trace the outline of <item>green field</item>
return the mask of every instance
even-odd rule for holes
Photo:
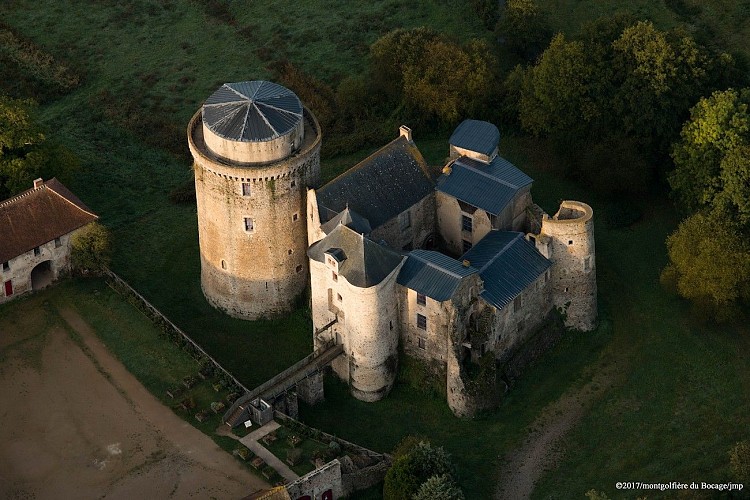
[[[90,2],[13,0],[0,4],[0,20],[79,73],[83,83],[70,93],[43,103],[38,112],[50,138],[64,143],[80,157],[82,168],[68,184],[115,233],[114,269],[247,385],[258,384],[311,351],[310,321],[303,308],[281,320],[249,323],[228,318],[209,307],[200,291],[196,207],[169,203],[168,193],[192,177],[184,133],[188,120],[214,88],[223,82],[271,77],[267,64],[285,58],[329,84],[366,67],[367,45],[392,28],[427,25],[463,40],[476,36],[489,37],[467,2],[385,0],[380,2],[271,1],[99,0]],[[486,498],[492,493],[500,457],[520,443],[526,429],[542,409],[568,389],[588,382],[599,367],[615,365],[624,380],[607,389],[565,441],[568,452],[559,467],[544,477],[535,494],[541,498],[580,498],[593,487],[616,498],[615,481],[719,481],[727,479],[727,451],[736,440],[750,438],[750,362],[747,358],[750,337],[747,326],[718,326],[696,322],[685,303],[666,295],[657,280],[666,258],[663,240],[677,225],[677,217],[665,201],[646,199],[637,202],[645,217],[630,229],[610,229],[599,216],[596,230],[601,327],[593,333],[568,336],[526,374],[497,411],[467,422],[453,418],[444,401],[399,384],[387,400],[371,405],[353,400],[341,384],[328,379],[326,404],[301,410],[305,422],[379,451],[387,451],[407,433],[425,434],[449,450],[458,464],[467,498]],[[750,55],[750,6],[748,2],[677,0],[659,2],[629,1],[628,9],[664,28],[682,25],[709,44]],[[80,300],[80,310],[134,374],[154,360],[128,346],[127,332],[143,321],[99,282],[73,283],[54,289]],[[554,176],[541,144],[510,136],[501,143],[501,152],[535,178],[534,199],[550,212],[563,197],[588,201],[600,215],[612,204]],[[621,1],[539,0],[555,29],[574,34],[581,22],[621,9]],[[439,163],[447,152],[447,136],[436,137],[429,131],[413,131],[429,163]],[[323,160],[323,177],[330,180],[378,146],[354,154]],[[160,397],[177,375],[166,368],[145,384]]]

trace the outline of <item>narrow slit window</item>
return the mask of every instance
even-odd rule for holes
[[[244,219],[244,227],[246,232],[253,232],[254,230],[254,223],[252,218],[246,217]]]
[[[41,251],[40,247],[35,247],[33,251],[35,256],[39,256],[41,252]]]
[[[60,239],[59,237],[54,239],[54,244],[55,248],[58,248],[62,246],[61,237]]]
[[[4,271],[8,271],[10,269],[9,262],[10,261],[5,261],[7,262],[3,262],[2,266],[2,270]]]
[[[338,281],[338,277],[337,273],[332,271],[332,278],[334,282],[336,282]]]

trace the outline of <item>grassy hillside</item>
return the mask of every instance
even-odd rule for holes
[[[285,58],[328,83],[364,68],[367,45],[392,28],[427,25],[462,39],[488,35],[467,2],[385,0],[380,2],[167,0],[91,1],[15,0],[0,3],[0,21],[79,73],[83,84],[61,97],[45,101],[38,111],[52,138],[68,145],[80,157],[82,168],[69,185],[114,230],[116,250],[112,267],[249,385],[257,383],[307,354],[311,346],[309,318],[302,309],[281,320],[250,323],[231,319],[209,307],[200,291],[196,212],[194,206],[170,204],[167,194],[192,176],[184,133],[187,121],[216,86],[224,82],[269,77],[268,63]],[[387,400],[373,405],[354,401],[340,384],[328,380],[326,404],[302,412],[308,422],[379,450],[387,450],[407,433],[427,434],[454,454],[468,498],[484,498],[492,494],[499,457],[517,445],[541,409],[567,389],[588,382],[596,366],[616,364],[626,382],[609,388],[567,440],[568,456],[537,488],[539,497],[579,498],[591,487],[615,496],[615,480],[725,480],[727,451],[749,426],[750,390],[747,329],[695,324],[684,303],[663,294],[657,276],[666,259],[663,241],[678,223],[668,204],[650,199],[641,203],[645,218],[631,229],[608,229],[600,215],[610,202],[548,174],[547,160],[538,144],[507,137],[500,149],[535,178],[534,197],[550,212],[563,197],[591,201],[597,215],[597,258],[602,326],[594,333],[568,336],[518,384],[499,410],[470,422],[454,419],[442,401],[400,385]],[[750,6],[747,2],[680,0],[659,2],[629,1],[628,8],[665,28],[681,25],[711,44],[746,53],[750,44]],[[539,0],[556,29],[574,33],[581,22],[621,9],[621,1]],[[415,129],[415,137],[430,162],[439,162],[447,152],[446,140]],[[331,178],[373,150],[375,146],[356,154],[323,161],[324,177]]]

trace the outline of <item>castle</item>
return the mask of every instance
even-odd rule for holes
[[[376,401],[386,396],[396,379],[400,350],[445,377],[448,405],[457,416],[469,416],[496,405],[504,388],[494,368],[511,360],[524,345],[546,333],[539,330],[555,309],[561,313],[567,328],[593,330],[597,314],[593,212],[587,204],[565,200],[552,218],[531,201],[532,179],[498,154],[499,130],[490,123],[465,119],[450,136],[448,162],[441,169],[428,166],[413,140],[410,128],[401,127],[398,137],[331,182],[320,186],[320,128],[314,117],[291,91],[272,82],[227,83],[210,96],[188,127],[189,146],[194,157],[201,260],[201,284],[208,302],[234,316],[252,319],[289,312],[310,279],[314,346],[343,345],[343,353],[332,362],[332,368],[359,400]],[[485,366],[483,378],[471,376],[477,366]]]

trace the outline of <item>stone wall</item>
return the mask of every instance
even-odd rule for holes
[[[435,194],[430,194],[406,210],[410,213],[410,223],[409,227],[402,229],[399,221],[400,215],[393,218],[373,230],[371,237],[374,241],[384,240],[390,248],[397,250],[422,248],[427,238],[435,233]]]
[[[305,139],[300,150],[288,158],[266,164],[232,163],[216,155],[207,148],[203,140],[200,111],[193,117],[188,132],[190,149],[194,160],[201,266],[201,285],[208,302],[233,316],[250,319],[276,315],[293,309],[296,297],[303,291],[307,282],[307,222],[305,197],[307,187],[318,185],[320,172],[320,130],[313,116],[305,109]],[[251,222],[252,228],[246,227],[246,220]]]
[[[49,260],[49,282],[56,281],[60,276],[69,272],[70,267],[71,238],[79,230],[60,236],[59,242],[53,240],[39,246],[38,256],[33,249],[12,259],[7,262],[7,268],[0,262],[0,303],[6,302],[24,294],[32,291],[32,270],[39,265]],[[5,283],[10,281],[12,285],[12,294],[7,297]]]
[[[464,239],[475,246],[491,229],[520,231],[524,230],[527,224],[527,208],[531,203],[530,187],[520,190],[511,202],[497,216],[493,216],[481,209],[469,206],[468,211],[462,209],[457,199],[440,191],[436,192],[437,228],[448,252],[454,255],[460,255],[464,254],[463,243]],[[472,232],[464,231],[462,225],[462,215],[466,215],[472,218]]]
[[[495,352],[496,359],[501,363],[507,361],[521,345],[525,343],[544,321],[553,306],[551,299],[551,270],[548,270],[523,291],[514,301],[499,310],[494,310],[494,318],[490,340],[490,349]]]
[[[399,308],[396,278],[401,268],[401,263],[380,283],[368,288],[360,288],[349,283],[343,275],[338,275],[336,282],[332,278],[332,274],[325,264],[310,259],[313,326],[316,331],[335,319],[336,323],[313,340],[316,346],[329,339],[344,346],[344,354],[332,362],[332,368],[340,378],[348,383],[354,396],[365,401],[376,401],[385,396],[391,388],[397,374],[398,354],[398,340],[400,335]]]
[[[306,497],[313,499],[328,499],[332,500],[344,497],[342,482],[341,463],[336,459],[286,485],[286,489],[291,499],[296,500]]]
[[[553,218],[545,217],[542,221],[542,231],[537,240],[537,249],[553,261],[551,277],[551,297],[554,304],[562,313],[567,327],[585,331],[595,329],[597,314],[597,292],[593,212],[590,206],[577,201],[563,201],[558,212]]]

